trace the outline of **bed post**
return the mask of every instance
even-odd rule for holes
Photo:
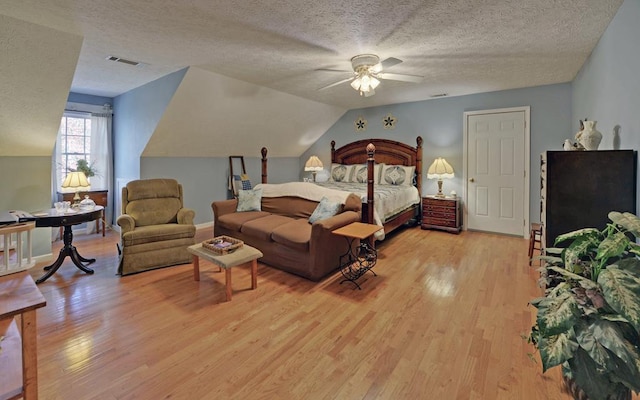
[[[330,144],[331,144],[331,162],[333,163],[337,163],[335,159],[335,144],[336,144],[334,140],[332,140]]]
[[[367,162],[367,220],[366,222],[370,224],[374,223],[373,213],[374,215],[374,162],[375,146],[371,143],[369,143],[366,148],[367,154],[368,155]]]
[[[419,192],[419,195],[422,196],[421,188],[422,182],[422,148],[423,140],[421,136],[417,136],[416,141],[417,145],[416,150],[416,170],[415,168],[416,176],[416,186]]]
[[[262,174],[261,178],[261,182],[264,184],[268,183],[267,182],[267,149],[268,148],[264,147],[261,149],[262,159],[262,169],[261,174]]]

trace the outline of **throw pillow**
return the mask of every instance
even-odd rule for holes
[[[415,170],[415,166],[391,165],[385,165],[385,166],[382,172],[382,183],[392,185],[402,185],[411,186],[413,183]]]
[[[356,165],[355,170],[353,175],[354,177],[353,182],[362,183],[366,183],[368,175],[367,166],[366,164],[362,165]],[[374,164],[374,184],[379,184],[381,172],[384,164]]]
[[[256,211],[261,211],[261,203],[262,189],[256,189],[252,190],[239,190],[238,195],[238,202],[236,212]]]
[[[318,205],[312,214],[309,218],[309,223],[313,224],[317,221],[326,219],[331,217],[335,215],[340,211],[341,203],[337,202],[333,202],[325,197],[322,198]]]
[[[338,182],[351,182],[353,170],[354,170],[354,165],[332,164],[330,178],[331,176],[331,181]]]

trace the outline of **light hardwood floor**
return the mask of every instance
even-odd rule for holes
[[[38,311],[39,392],[42,399],[339,399],[567,399],[557,369],[542,376],[540,363],[535,363],[526,355],[533,350],[521,337],[531,325],[533,309],[526,304],[539,294],[536,269],[528,266],[526,241],[519,238],[472,232],[457,234],[411,228],[392,236],[379,246],[378,277],[369,273],[360,280],[363,290],[354,290],[352,283],[339,284],[339,272],[317,284],[259,263],[257,290],[251,291],[249,269],[233,269],[234,300],[225,303],[224,274],[207,261],[201,261],[201,282],[194,282],[191,263],[124,277],[116,276],[118,234],[75,236],[74,243],[84,257],[96,257],[95,275],[86,275],[67,261],[53,277],[39,285],[48,305]],[[197,241],[211,237],[211,229],[198,232]],[[35,279],[42,274],[42,264],[30,270]],[[56,255],[61,242],[55,242]]]

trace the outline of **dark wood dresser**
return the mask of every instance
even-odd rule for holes
[[[634,150],[600,150],[596,151],[547,151],[541,155],[541,202],[540,207],[542,227],[542,247],[554,247],[555,238],[559,235],[587,227],[603,230],[609,221],[608,212],[613,211],[636,213],[636,196],[637,156]]]
[[[100,221],[102,221],[102,236],[105,237],[106,222],[106,218],[105,211],[107,206],[108,190],[95,190],[93,191],[79,192],[81,200],[85,198],[85,195],[88,195],[90,199],[94,201],[96,205],[102,206],[105,208],[102,213],[100,217],[96,219],[96,233],[100,233]],[[58,201],[69,201],[73,204],[73,198],[75,195],[75,193],[65,193],[57,192],[58,197]],[[62,228],[60,228],[60,237],[62,237]]]
[[[426,196],[422,198],[422,221],[421,225],[422,229],[438,229],[456,233],[461,232],[462,224],[460,201],[458,197],[448,197],[442,198],[434,196]]]

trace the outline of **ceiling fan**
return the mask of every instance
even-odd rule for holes
[[[353,74],[353,76],[339,81],[323,87],[317,90],[323,90],[351,81],[351,86],[360,93],[360,96],[369,97],[375,94],[375,89],[380,83],[380,79],[394,80],[399,81],[417,83],[422,81],[423,77],[415,75],[387,73],[382,71],[403,62],[396,58],[390,57],[380,62],[378,55],[368,54],[363,54],[352,57],[351,62],[353,71],[330,69],[318,69],[318,71],[341,72],[348,72]]]

